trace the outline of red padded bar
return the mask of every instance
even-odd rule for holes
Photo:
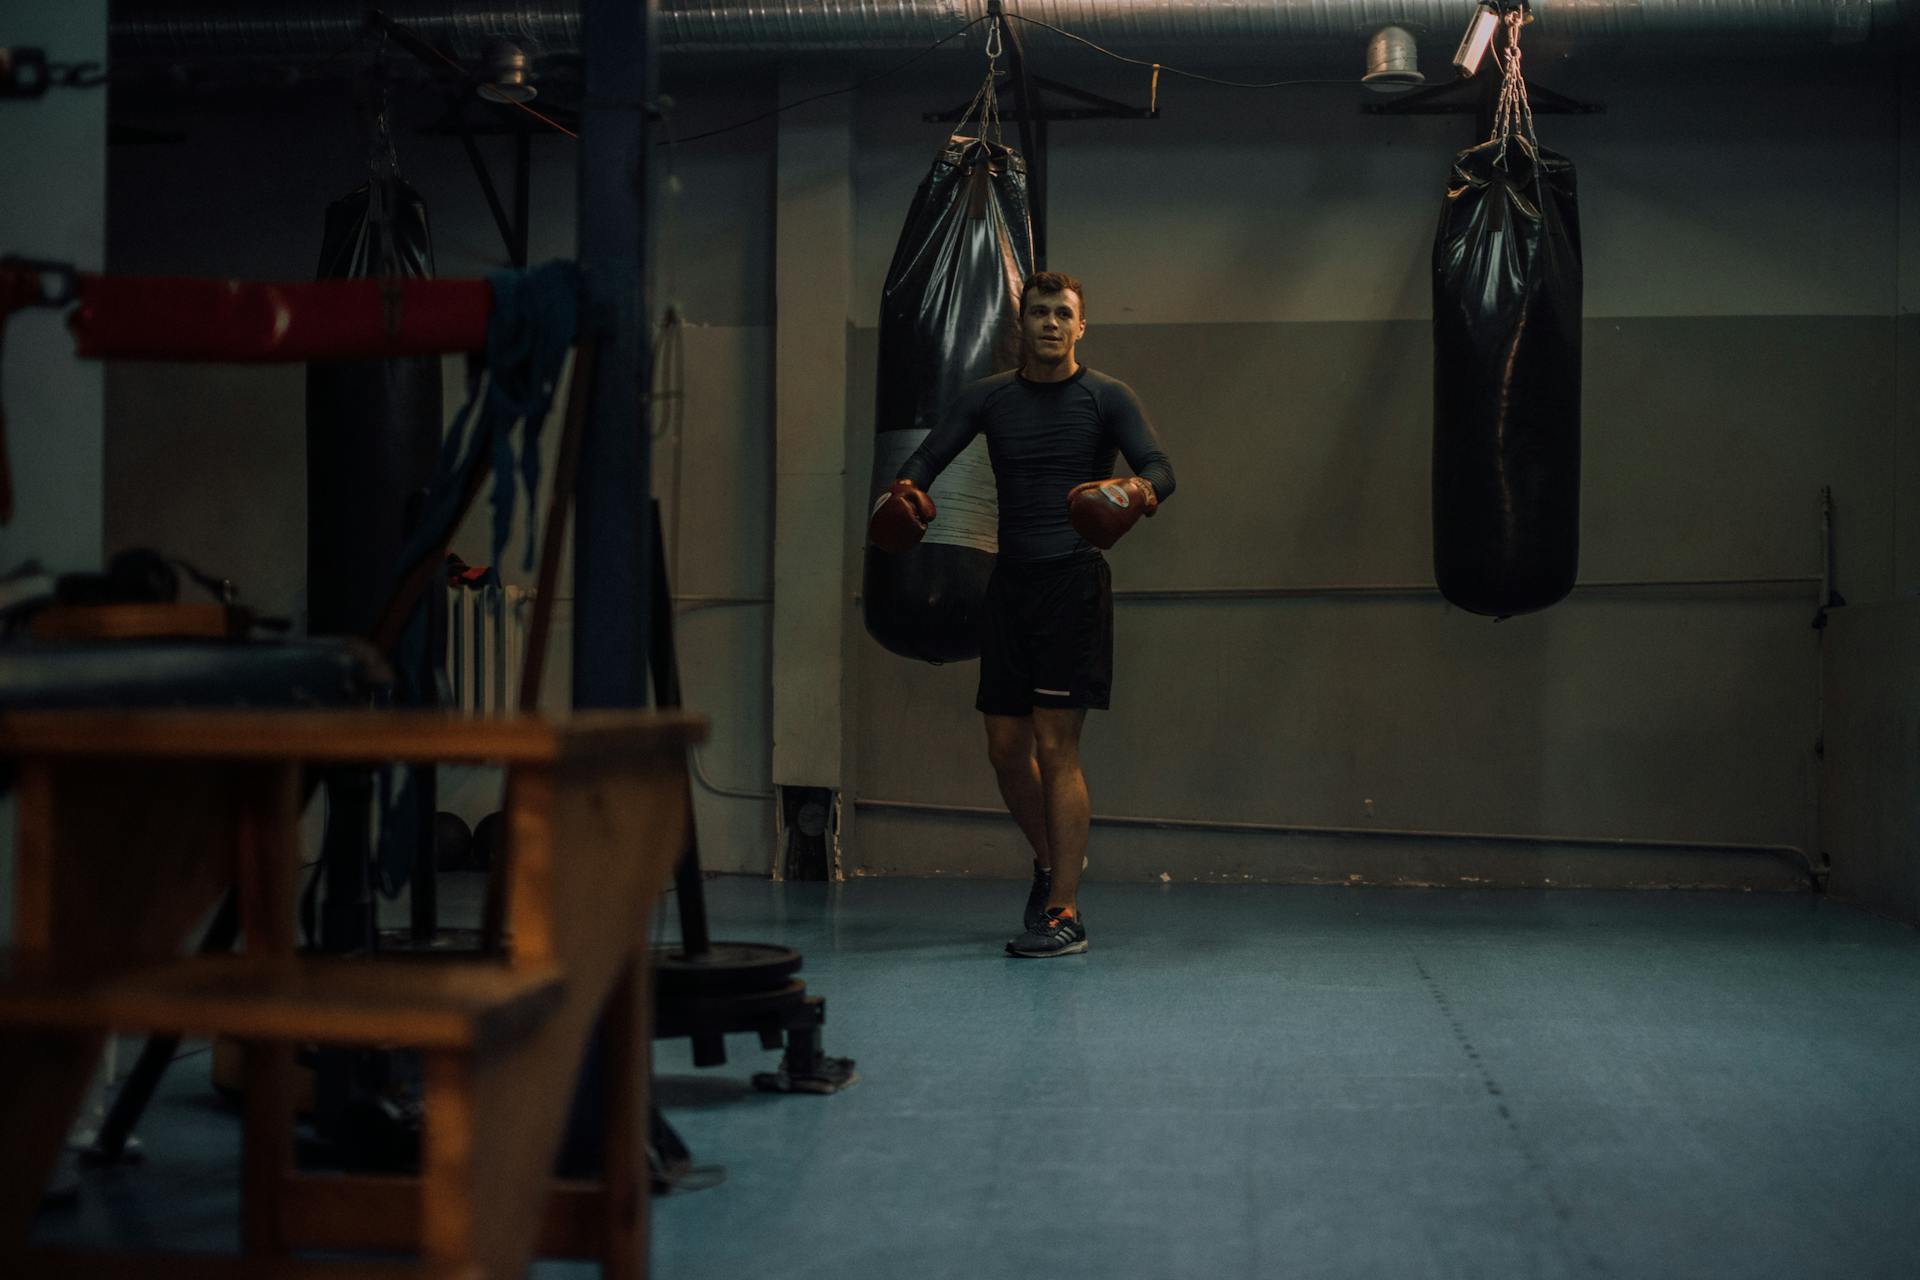
[[[78,304],[68,319],[81,357],[216,362],[272,362],[372,358],[467,351],[484,348],[491,305],[490,285],[483,279],[381,281],[368,279],[275,283],[195,278],[81,275]],[[398,290],[395,332],[389,332],[387,290]]]

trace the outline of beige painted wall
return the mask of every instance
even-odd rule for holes
[[[1216,821],[1812,846],[1813,744],[1818,682],[1813,586],[1586,591],[1545,613],[1493,623],[1426,597],[1128,602],[1127,590],[1430,582],[1422,325],[1387,324],[1136,326],[1107,330],[1088,362],[1132,381],[1155,414],[1182,481],[1162,516],[1110,553],[1119,600],[1115,710],[1090,722],[1085,755],[1097,813]],[[1604,321],[1589,326],[1583,580],[1807,576],[1817,572],[1817,509],[1809,476],[1876,496],[1859,525],[1862,543],[1885,548],[1889,481],[1877,472],[1891,392],[1848,376],[1849,358],[1808,387],[1806,366],[1777,357],[1763,378],[1768,353],[1845,353],[1875,320]],[[971,702],[974,665],[929,669],[868,647],[862,651],[860,797],[873,800],[992,806],[995,796]],[[1098,832],[1095,855],[1127,877],[1496,880],[1514,875],[1514,854],[1424,842]],[[1016,874],[1025,854],[1005,821],[864,814],[859,866],[956,874]],[[1670,859],[1685,882],[1802,884],[1773,856]],[[1534,880],[1614,883],[1604,853],[1549,859]],[[1695,417],[1685,389],[1695,380],[1721,390],[1714,414]],[[1635,868],[1636,883],[1659,879],[1657,865]],[[872,332],[857,352],[872,368]]]
[[[1542,59],[1535,78],[1608,107],[1596,118],[1541,120],[1542,135],[1581,165],[1589,302],[1583,577],[1805,576],[1818,573],[1817,492],[1834,487],[1837,583],[1850,600],[1884,599],[1909,586],[1914,505],[1898,503],[1913,427],[1892,283],[1911,256],[1911,91],[1879,51],[1816,51],[1797,61]],[[1424,600],[1121,605],[1121,705],[1089,737],[1096,806],[1116,812],[1811,846],[1811,737],[1818,678],[1810,584],[1774,592],[1580,596],[1542,617],[1493,625]],[[1424,579],[1427,569],[1427,253],[1447,161],[1470,128],[1462,117],[1384,120],[1361,115],[1349,89],[1254,94],[1164,85],[1161,122],[1065,124],[1054,129],[1053,261],[1090,282],[1089,362],[1134,382],[1167,435],[1183,484],[1166,517],[1115,555],[1121,588]],[[770,574],[774,356],[774,123],[672,148],[679,195],[663,196],[656,303],[678,302],[687,318],[684,417],[657,443],[656,486],[677,520],[676,590],[728,601],[682,614],[688,699],[716,719],[703,770],[732,795],[698,792],[710,867],[762,871],[770,864]],[[289,608],[302,554],[298,383],[172,386],[154,369],[109,383],[109,531],[115,541],[152,539],[215,559]],[[316,103],[291,132],[283,121],[196,125],[187,146],[114,149],[114,253],[120,268],[306,273],[323,204],[358,177],[351,121]],[[1096,874],[1529,881],[1793,883],[1784,861],[1373,842],[1108,833]],[[850,361],[815,376],[845,385],[849,479],[842,536],[853,547],[867,481],[877,291],[910,196],[940,137],[918,112],[966,98],[977,70],[937,59],[905,83],[860,91],[853,106]],[[848,598],[844,730],[853,796],[992,804],[971,702],[972,667],[928,669],[889,656],[865,637]],[[1017,874],[1021,856],[1005,822],[856,813],[845,850],[852,865],[916,874]],[[404,136],[401,163],[433,207],[445,272],[480,270],[500,253],[456,143]],[[749,117],[774,103],[772,76],[708,71],[675,85],[677,137]],[[573,183],[564,143],[537,148],[535,257],[567,251]],[[257,499],[212,513],[176,505],[186,478],[207,475]],[[1139,78],[1075,64],[1061,76],[1123,98],[1145,95]],[[194,431],[192,449],[157,447],[166,429]],[[191,427],[155,422],[174,403],[191,406]]]

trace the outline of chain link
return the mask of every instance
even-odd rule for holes
[[[979,112],[981,139],[1004,144],[997,97],[998,59],[1003,51],[1001,36],[1001,18],[992,20],[986,44],[987,68],[984,80],[955,127],[954,133],[962,133],[967,123]]]
[[[1500,143],[1494,163],[1504,166],[1509,142],[1517,136],[1523,139],[1537,157],[1538,143],[1522,66],[1520,32],[1528,16],[1518,8],[1505,11],[1506,47],[1499,54],[1503,68],[1503,80],[1499,96],[1493,133]]]
[[[367,233],[370,239],[369,266],[380,283],[383,325],[388,336],[397,338],[402,321],[402,268],[397,241],[398,188],[398,161],[390,125],[391,80],[385,61],[391,32],[383,27],[368,73],[376,100],[371,93],[367,105],[371,115],[369,135]]]
[[[108,83],[109,76],[102,63],[92,61],[85,61],[76,63],[64,63],[48,62],[47,67],[50,84],[60,87],[85,89],[99,87]]]
[[[48,60],[45,49],[29,46],[0,46],[0,98],[38,99],[54,88],[92,89],[105,85],[110,79],[103,64],[97,61],[67,63]]]

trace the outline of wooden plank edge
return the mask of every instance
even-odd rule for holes
[[[0,756],[106,760],[187,759],[203,761],[288,760],[317,763],[361,764],[394,761],[442,761],[509,764],[669,753],[705,739],[706,719],[689,713],[642,711],[595,714],[559,721],[530,717],[496,719],[460,716],[437,711],[224,709],[25,711],[0,714]]]
[[[281,1197],[283,1237],[290,1247],[300,1249],[397,1251],[417,1248],[421,1222],[421,1179],[410,1176],[296,1172],[286,1179]],[[605,1190],[598,1181],[554,1179],[538,1244],[538,1256],[553,1258],[598,1258],[602,1252]]]
[[[33,1249],[12,1258],[0,1257],[0,1273],[14,1280],[122,1280],[135,1276],[148,1280],[485,1280],[483,1269],[476,1265],[433,1265],[411,1260],[377,1259],[267,1259],[237,1255],[61,1249]]]

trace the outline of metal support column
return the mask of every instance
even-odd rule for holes
[[[585,296],[582,336],[596,343],[590,407],[582,435],[575,490],[572,668],[572,704],[576,709],[637,707],[646,705],[651,603],[650,456],[646,398],[650,340],[645,301],[647,112],[654,92],[656,0],[584,0],[582,38],[587,66],[578,155],[578,260]],[[607,1043],[603,1021],[596,1024],[582,1067],[557,1168],[565,1176],[582,1176],[605,1168]]]
[[[586,84],[578,162],[578,257],[598,347],[591,411],[586,423],[577,482],[572,659],[573,704],[577,709],[644,706],[649,642],[649,519],[650,467],[645,378],[649,363],[645,287],[647,109],[654,92],[656,0],[584,0],[582,49],[586,50]]]

